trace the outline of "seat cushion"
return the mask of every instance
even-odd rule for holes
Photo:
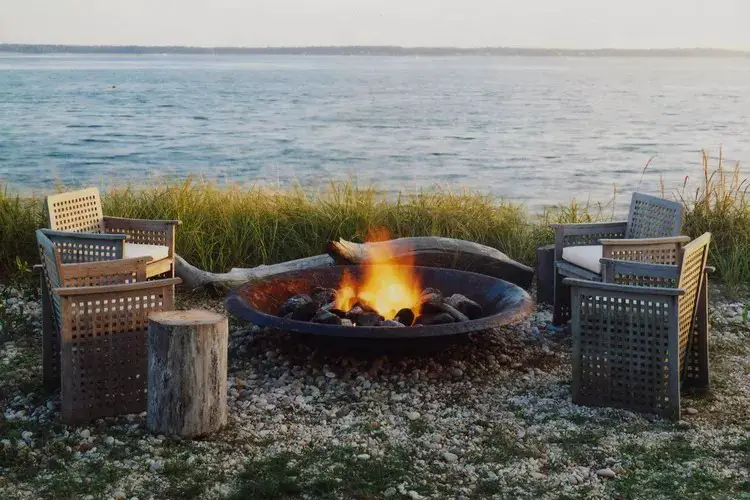
[[[127,259],[131,258],[146,257],[150,257],[155,261],[167,258],[169,254],[169,247],[160,245],[140,244],[129,243],[125,242],[124,247],[124,253],[123,258]]]
[[[570,263],[588,270],[597,274],[601,274],[601,265],[600,260],[603,255],[603,247],[600,245],[585,245],[583,246],[575,246],[563,248],[562,259]]]

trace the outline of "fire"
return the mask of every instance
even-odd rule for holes
[[[398,266],[388,262],[393,259],[393,254],[386,240],[392,239],[386,230],[379,230],[368,234],[367,242],[381,242],[368,246],[367,262],[374,265],[365,267],[361,283],[348,273],[344,273],[337,293],[336,307],[347,312],[355,302],[360,301],[370,306],[386,319],[392,319],[398,311],[404,308],[411,309],[415,315],[419,312],[421,285],[417,276],[413,271],[413,259],[406,261],[400,258]]]

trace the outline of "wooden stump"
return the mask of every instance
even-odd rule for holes
[[[147,422],[149,430],[155,433],[188,437],[205,435],[219,430],[227,422],[227,369],[228,325],[227,318],[220,314],[203,310],[156,312],[149,316],[148,339],[148,413]]]

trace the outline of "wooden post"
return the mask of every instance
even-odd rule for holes
[[[536,270],[537,292],[537,303],[553,304],[554,298],[555,262],[555,245],[551,244],[537,248],[537,263]]]
[[[150,315],[148,331],[148,409],[147,425],[150,431],[166,435],[178,435],[182,437],[195,437],[218,431],[227,422],[227,371],[228,325],[227,318],[221,314],[202,310],[160,312]]]

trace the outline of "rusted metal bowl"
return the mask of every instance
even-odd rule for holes
[[[338,266],[289,272],[250,282],[232,291],[226,300],[225,305],[229,312],[256,325],[275,328],[285,331],[325,336],[355,338],[415,338],[453,335],[490,329],[518,322],[531,313],[534,307],[533,299],[519,286],[493,277],[460,270],[422,267],[413,267],[413,271],[419,278],[422,286],[440,289],[446,296],[459,293],[473,300],[482,306],[486,316],[465,322],[425,326],[397,327],[352,327],[322,324],[288,319],[276,315],[282,303],[296,294],[309,293],[314,287],[337,288],[344,271],[348,271],[356,280],[362,277],[365,266]]]

